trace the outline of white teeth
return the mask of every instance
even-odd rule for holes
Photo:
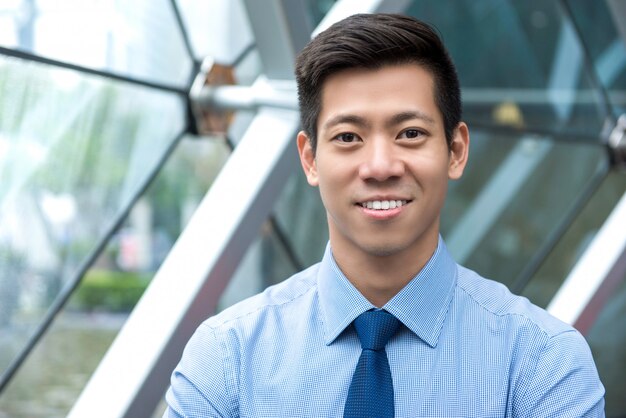
[[[407,200],[385,200],[381,201],[369,201],[361,203],[361,206],[368,209],[381,210],[385,210],[397,208],[407,204]]]

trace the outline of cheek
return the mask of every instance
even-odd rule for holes
[[[434,184],[439,184],[443,182],[447,182],[449,169],[447,160],[442,159],[439,155],[424,155],[412,161],[412,171],[417,179],[422,179],[423,182]]]
[[[335,166],[330,170],[326,170],[329,168],[322,165],[318,165],[318,187],[323,204],[328,209],[337,208],[343,204],[343,203],[350,194],[349,187],[350,182],[345,173],[344,173]]]
[[[324,206],[328,207],[329,204],[332,205],[333,201],[337,201],[341,193],[341,188],[336,181],[329,181],[323,176],[319,178],[318,186],[319,190]]]
[[[328,189],[334,189],[341,188],[346,181],[346,177],[348,177],[347,171],[341,161],[336,161],[326,156],[326,158],[316,160],[316,174],[319,186]]]

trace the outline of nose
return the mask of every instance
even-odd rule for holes
[[[364,156],[359,168],[359,175],[364,180],[369,180],[384,181],[393,178],[399,177],[404,173],[405,167],[394,141],[382,138],[379,140],[371,140],[366,146],[364,150]]]

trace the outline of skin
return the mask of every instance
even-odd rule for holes
[[[378,70],[350,69],[333,74],[324,83],[321,96],[321,112],[317,122],[318,144],[315,154],[305,132],[298,133],[297,142],[301,163],[309,184],[318,188],[327,213],[330,243],[338,266],[355,287],[375,306],[381,307],[403,288],[423,267],[437,248],[441,212],[447,191],[448,180],[461,178],[468,157],[469,133],[466,124],[461,122],[456,128],[450,150],[446,143],[442,116],[435,103],[433,78],[429,72],[416,64],[385,66]],[[361,203],[375,200],[400,200],[408,202],[398,208],[381,211],[361,207]]]

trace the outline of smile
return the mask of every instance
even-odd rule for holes
[[[386,210],[398,208],[405,205],[410,201],[404,200],[375,200],[373,201],[369,201],[358,203],[361,207],[368,209],[379,210]]]

